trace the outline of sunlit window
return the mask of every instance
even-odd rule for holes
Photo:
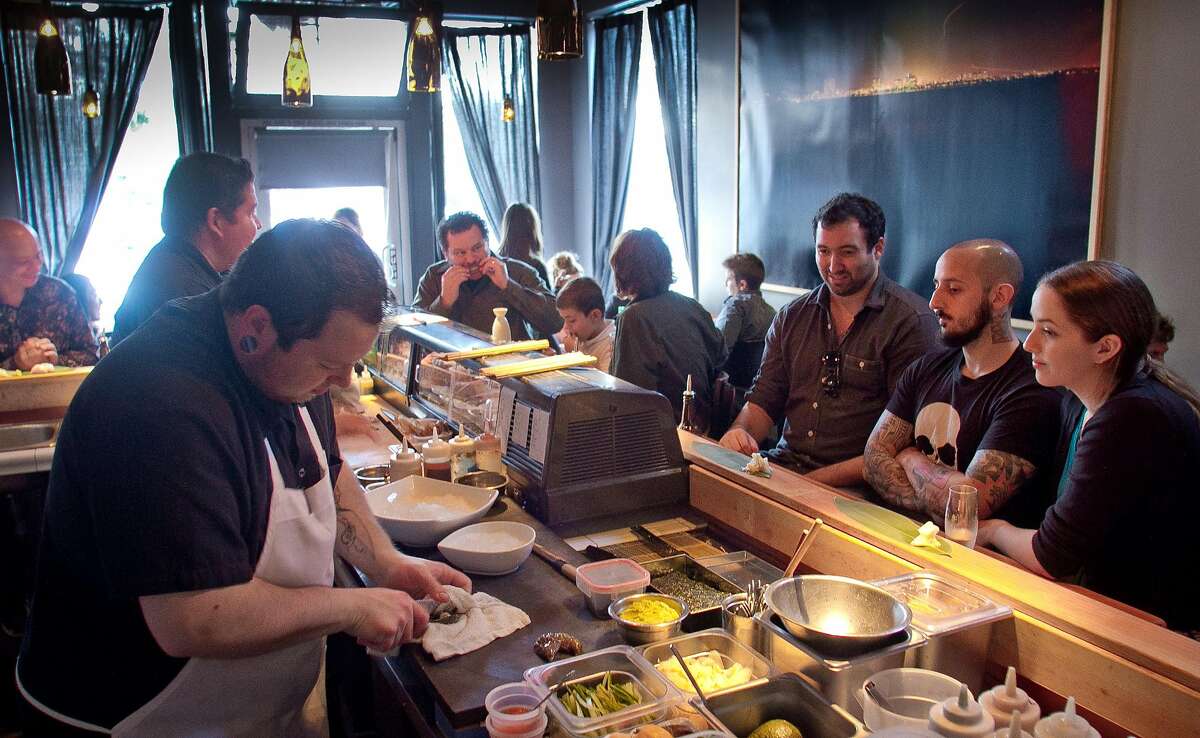
[[[150,249],[163,237],[160,222],[163,189],[168,174],[179,154],[172,84],[168,35],[165,24],[157,40],[130,127],[125,136],[97,213],[75,270],[92,280],[102,301],[101,324],[105,330],[112,330],[114,312],[120,306],[133,275]]]
[[[350,187],[302,188],[277,188],[267,190],[270,218],[270,223],[264,223],[264,229],[272,227],[283,221],[295,218],[332,218],[335,211],[346,206],[357,211],[363,231],[363,238],[383,260],[383,251],[388,242],[386,188],[382,186],[355,186]]]
[[[644,13],[636,105],[636,117],[631,168],[625,210],[621,230],[648,227],[657,231],[664,239],[671,252],[674,273],[677,278],[671,289],[694,298],[691,282],[691,270],[687,260],[671,181],[661,107],[657,90],[656,67],[652,50],[648,22]]]
[[[315,27],[311,18],[302,18],[302,34],[306,59],[309,63],[314,95],[343,96],[396,96],[406,69],[404,59],[407,24],[399,20],[364,18],[336,18],[322,17]],[[251,16],[248,42],[246,91],[251,94],[281,94],[283,67],[290,41],[291,16],[255,15]]]

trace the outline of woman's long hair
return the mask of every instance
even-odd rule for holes
[[[1060,268],[1042,277],[1038,284],[1053,290],[1063,302],[1071,320],[1079,326],[1089,340],[1094,342],[1109,334],[1118,336],[1122,342],[1122,348],[1112,367],[1115,386],[1124,384],[1140,371],[1157,380],[1187,401],[1200,417],[1200,395],[1180,377],[1146,354],[1147,348],[1154,334],[1158,313],[1152,296],[1146,284],[1130,269],[1116,262],[1099,260],[1077,262]]]
[[[506,258],[513,258],[523,261],[528,261],[532,258],[540,258],[542,251],[542,237],[539,215],[530,205],[523,203],[514,203],[508,207],[502,218],[499,255]]]

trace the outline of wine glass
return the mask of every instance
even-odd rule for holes
[[[978,489],[970,484],[955,484],[950,487],[945,512],[945,533],[948,538],[968,548],[974,548],[978,532],[978,516],[977,509]]]

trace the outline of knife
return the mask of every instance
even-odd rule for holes
[[[532,551],[547,562],[557,571],[565,577],[574,582],[576,577],[576,567],[557,555],[551,552],[542,545],[534,542]]]

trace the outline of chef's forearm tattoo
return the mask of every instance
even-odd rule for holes
[[[983,519],[989,517],[1014,495],[1034,474],[1036,470],[1035,465],[1017,455],[991,450],[978,450],[966,471],[966,475],[976,481],[979,490],[978,507],[979,518]]]
[[[338,542],[348,554],[353,555],[357,558],[364,557],[366,561],[372,561],[374,557],[374,552],[369,540],[363,540],[359,531],[367,531],[369,536],[369,527],[365,525],[357,511],[344,506],[340,486],[334,485],[334,498],[337,521],[337,534]]]
[[[895,458],[898,453],[912,444],[912,425],[884,410],[864,448],[864,478],[879,495],[889,502],[913,510],[922,509],[919,495],[910,483],[903,467]]]

